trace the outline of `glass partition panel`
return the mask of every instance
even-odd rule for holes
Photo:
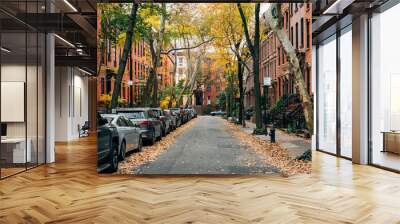
[[[382,13],[374,15],[371,20],[372,37],[371,38],[372,42],[371,57],[372,61],[371,86],[371,121],[372,159],[373,164],[397,170],[400,170],[400,102],[399,98],[400,94],[400,68],[398,58],[398,53],[400,49],[398,42],[400,38],[400,33],[397,29],[393,29],[400,20],[400,3]]]
[[[352,37],[351,26],[350,26],[341,31],[342,33],[340,37],[340,128],[341,126],[340,135],[340,150],[342,156],[350,158],[352,157]]]
[[[336,83],[336,36],[334,35],[320,44],[318,48],[318,87],[318,125],[318,149],[321,150],[332,153],[336,153]]]
[[[27,32],[27,50],[28,56],[27,67],[26,96],[26,100],[27,108],[26,106],[27,122],[27,150],[31,152],[28,154],[30,157],[27,164],[28,168],[36,166],[38,162],[38,141],[37,136],[38,128],[38,113],[37,109],[38,99],[38,59],[38,34],[35,32]]]
[[[26,93],[26,82],[27,68],[26,64],[27,58],[27,37],[25,32],[2,32],[1,37],[1,88],[1,107],[0,105],[1,115],[2,136],[1,143],[1,172],[2,178],[25,170],[26,168],[26,162],[31,162],[31,152],[27,146],[26,136],[26,113],[25,109],[26,105],[25,99]]]
[[[39,37],[38,44],[38,60],[37,91],[38,89],[37,96],[37,123],[37,127],[38,133],[37,138],[38,156],[37,161],[39,165],[45,163],[46,154],[45,147],[45,108],[45,63],[46,57],[45,46],[46,42],[45,35],[39,32],[38,39]]]

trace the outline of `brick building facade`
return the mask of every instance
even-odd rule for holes
[[[271,85],[268,93],[270,105],[274,105],[282,96],[294,94],[298,92],[295,86],[294,78],[289,66],[288,58],[275,34],[270,32],[265,40],[260,43],[260,79],[261,91],[263,95],[263,83],[264,77],[271,77]],[[306,86],[311,96],[312,94],[312,82],[311,78],[312,54],[312,23],[311,4],[305,3],[283,3],[281,9],[284,16],[283,26],[287,33],[289,38],[296,50],[301,61],[300,63],[303,69],[303,74]],[[245,79],[246,84],[245,107],[250,107],[254,105],[253,85],[254,87],[252,72],[247,72]],[[251,61],[248,64],[249,68],[252,68]]]
[[[206,58],[204,63],[203,64],[203,73],[205,76],[205,81],[203,87],[202,86],[203,92],[203,105],[208,105],[215,106],[220,93],[224,91],[226,86],[225,78],[223,77],[224,73],[224,69],[219,66],[216,66],[215,61],[215,60],[210,58]]]
[[[149,45],[143,40],[139,40],[132,43],[131,51],[129,55],[123,76],[120,96],[126,105],[137,105],[141,103],[142,97],[145,90],[146,81],[149,75],[151,62]],[[101,102],[106,95],[112,95],[115,83],[115,76],[118,70],[119,63],[123,53],[123,46],[115,45],[108,40],[104,40],[104,50],[98,50],[97,58],[98,68],[100,69],[97,80],[97,101]],[[166,55],[161,55],[161,59],[160,66],[157,70],[158,85],[160,90],[168,85],[172,85],[173,81],[172,64]],[[98,38],[101,31],[100,27],[101,20],[98,16]]]

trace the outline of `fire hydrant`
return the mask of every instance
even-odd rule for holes
[[[270,136],[270,141],[271,143],[275,143],[275,129],[273,124],[272,127],[271,126],[269,134]]]

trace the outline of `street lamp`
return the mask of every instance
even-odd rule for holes
[[[270,135],[270,139],[271,143],[274,143],[275,141],[275,128],[273,123],[272,126],[270,129],[270,133],[268,133],[267,129],[268,107],[268,89],[271,85],[271,79],[268,75],[267,77],[264,77],[264,86],[263,84],[264,90],[265,108],[265,127],[266,131],[265,133],[266,135]]]
[[[264,123],[267,124],[267,118],[268,102],[268,89],[271,85],[271,77],[267,76],[265,76],[263,82],[264,80],[263,84],[264,92],[265,110],[265,119]]]

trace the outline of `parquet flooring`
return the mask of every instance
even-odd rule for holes
[[[313,173],[309,175],[301,175],[285,178],[278,175],[260,176],[198,176],[184,177],[170,176],[156,177],[142,176],[141,177],[101,175],[96,174],[96,146],[94,138],[87,138],[83,140],[66,144],[57,144],[56,163],[39,167],[24,173],[0,181],[0,223],[174,223],[350,223],[400,223],[400,175],[368,166],[352,165],[350,161],[336,158],[316,151],[313,155]]]

